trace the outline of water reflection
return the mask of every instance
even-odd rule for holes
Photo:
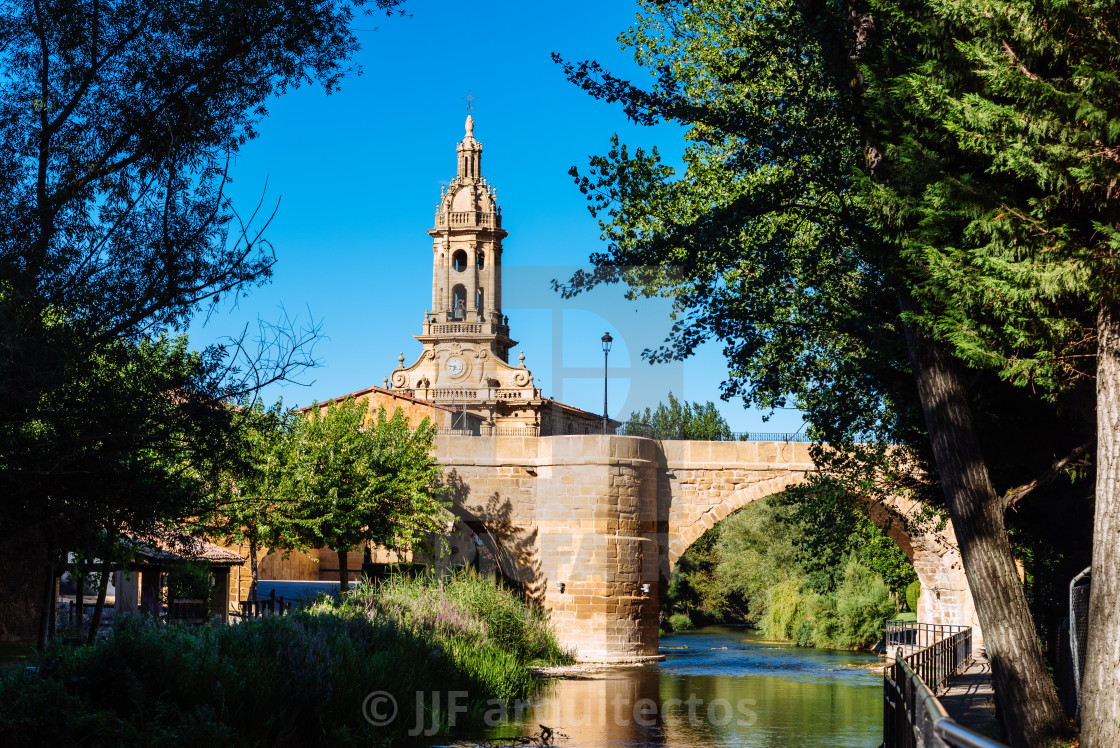
[[[798,648],[765,642],[755,633],[739,627],[710,627],[661,639],[666,661],[656,666],[612,669],[583,677],[553,681],[530,707],[519,713],[511,712],[506,722],[485,733],[490,740],[538,734],[542,724],[568,736],[555,744],[572,748],[587,746],[679,747],[688,746],[877,746],[881,738],[881,677],[875,656],[844,652]]]

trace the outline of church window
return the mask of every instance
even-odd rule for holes
[[[484,307],[484,292],[481,288],[476,291],[476,301],[475,308],[481,312]]]
[[[477,269],[481,271],[484,269],[484,254],[480,252],[477,256]]]
[[[457,250],[452,257],[454,269],[458,272],[463,272],[467,265],[467,256],[465,252],[461,250]]]

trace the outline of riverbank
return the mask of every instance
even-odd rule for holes
[[[37,668],[4,674],[0,680],[0,745],[82,744],[86,745],[239,743],[277,745],[315,744],[366,745],[392,742],[429,717],[419,693],[462,693],[463,723],[479,716],[493,699],[507,700],[529,698],[541,684],[529,668],[573,662],[561,651],[540,615],[511,593],[469,572],[442,580],[392,580],[359,588],[342,604],[325,601],[289,616],[271,616],[230,626],[188,628],[161,624],[141,616],[121,616],[107,639],[92,646],[48,648]]]

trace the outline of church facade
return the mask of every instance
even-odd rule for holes
[[[482,146],[473,136],[473,116],[467,115],[465,136],[457,146],[457,175],[442,192],[431,230],[433,267],[430,310],[425,311],[419,340],[424,347],[418,359],[406,368],[403,353],[398,359],[398,366],[387,379],[387,386],[415,398],[452,409],[452,432],[486,435],[538,436],[601,433],[608,427],[612,433],[618,422],[543,396],[520,353],[516,366],[510,363],[510,354],[517,342],[510,337],[509,321],[502,311],[502,243],[508,233],[502,226],[502,213],[494,187],[482,175]]]

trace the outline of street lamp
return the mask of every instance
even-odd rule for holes
[[[608,422],[607,406],[608,358],[613,339],[608,332],[603,335],[601,339],[604,353],[604,399],[603,422],[603,434],[606,435]]]

